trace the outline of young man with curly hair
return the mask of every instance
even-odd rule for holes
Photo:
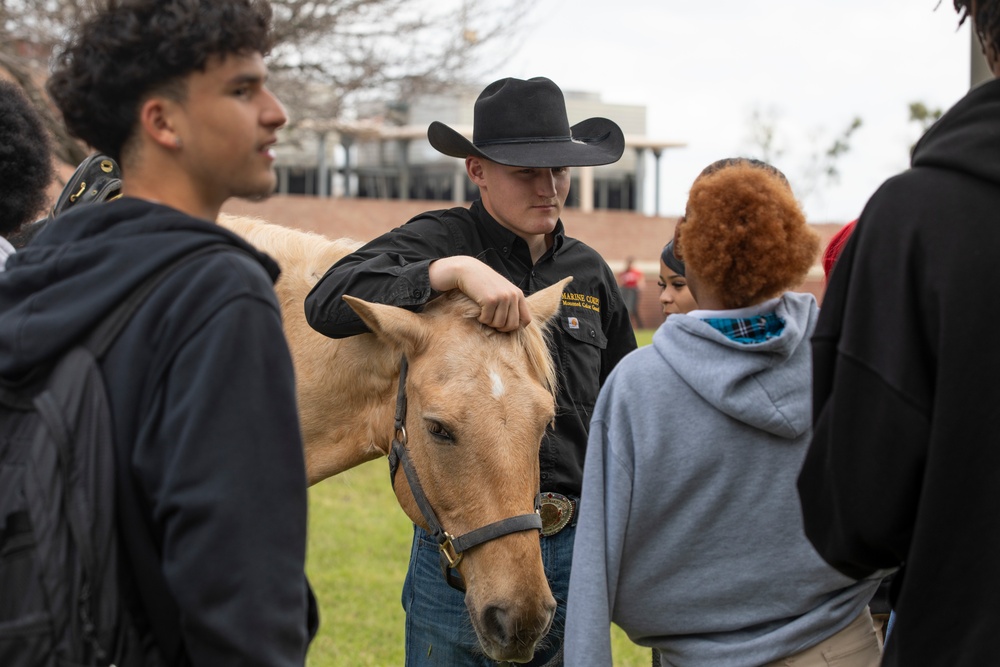
[[[912,151],[911,169],[886,181],[867,203],[831,274],[813,344],[815,434],[798,483],[806,530],[821,555],[845,574],[860,578],[882,569],[899,568],[890,589],[896,619],[887,641],[883,665],[974,666],[996,663],[996,629],[999,625],[1000,541],[996,527],[1000,509],[1000,450],[997,446],[1000,357],[987,337],[1000,323],[991,299],[1000,289],[1000,224],[1000,82],[995,79],[973,88],[928,130]],[[994,76],[1000,75],[1000,3],[996,0],[955,0],[961,23],[971,18]]]
[[[7,257],[14,253],[14,247],[7,239],[42,212],[47,202],[47,188],[53,177],[50,141],[40,116],[18,86],[10,82],[0,80],[0,271],[4,267]]]
[[[0,375],[12,380],[53,359],[82,338],[145,279],[183,256],[212,247],[159,284],[130,319],[101,363],[109,395],[116,451],[117,519],[123,589],[143,641],[138,665],[302,666],[316,616],[304,572],[306,541],[306,481],[292,369],[273,286],[279,270],[272,260],[214,222],[224,201],[232,196],[266,197],[275,185],[271,147],[287,116],[267,87],[264,59],[271,47],[270,6],[262,0],[110,0],[74,31],[56,62],[48,87],[72,134],[121,163],[124,197],[106,204],[73,208],[53,220],[29,245],[12,257],[0,286]],[[137,664],[135,646],[126,646],[116,665]]]
[[[879,580],[857,582],[824,563],[809,543],[802,528],[795,483],[810,438],[810,337],[819,311],[812,295],[789,292],[800,284],[817,257],[818,243],[782,174],[767,164],[745,159],[726,159],[710,165],[694,182],[674,246],[698,308],[669,317],[654,335],[653,344],[627,356],[604,384],[592,419],[568,603],[566,664],[611,667],[610,625],[614,621],[636,642],[653,648],[660,665],[739,667],[767,665],[877,667],[881,654],[867,606]]]

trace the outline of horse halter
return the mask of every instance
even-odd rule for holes
[[[464,592],[465,586],[460,573],[454,572],[461,560],[465,551],[486,542],[511,533],[542,529],[542,522],[539,512],[539,495],[535,500],[535,512],[506,518],[486,525],[457,537],[450,534],[443,529],[423,491],[416,472],[406,450],[407,438],[405,425],[406,417],[406,397],[405,388],[408,366],[405,355],[401,361],[395,418],[395,433],[388,457],[389,461],[391,482],[394,488],[397,469],[401,463],[414,499],[439,547],[442,573],[450,586]]]

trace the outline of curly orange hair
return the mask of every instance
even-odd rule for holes
[[[689,194],[685,222],[678,237],[678,245],[689,274],[696,273],[699,281],[718,295],[726,308],[740,308],[771,298],[799,285],[817,258],[820,242],[819,237],[807,224],[803,213],[783,175],[766,163],[744,159],[728,159],[710,166],[695,181]]]

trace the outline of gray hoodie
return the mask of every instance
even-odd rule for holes
[[[666,665],[752,666],[793,655],[840,631],[862,612],[878,584],[878,579],[856,582],[828,566],[805,538],[795,482],[810,438],[811,411],[809,338],[819,312],[812,295],[788,293],[779,300],[774,313],[786,323],[780,335],[759,344],[736,343],[700,319],[684,315],[671,316],[654,335],[653,344],[629,354],[616,368],[601,391],[591,425],[568,603],[565,664],[574,666],[611,665],[609,624],[615,622],[638,644],[658,648]]]

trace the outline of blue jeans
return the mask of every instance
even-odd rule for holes
[[[484,656],[464,602],[464,593],[449,587],[440,570],[438,545],[425,530],[415,526],[408,571],[402,593],[402,604],[406,614],[405,640],[406,644],[406,667],[494,667],[498,664]],[[562,667],[562,641],[564,633],[567,597],[575,531],[575,516],[573,523],[556,535],[540,538],[544,568],[557,608],[551,629],[539,645],[528,667]]]

